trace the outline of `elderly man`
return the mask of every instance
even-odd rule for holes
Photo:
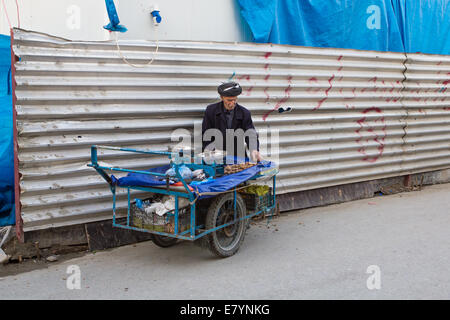
[[[232,155],[240,157],[249,157],[245,151],[244,140],[249,150],[252,161],[258,162],[262,160],[259,150],[259,140],[249,110],[237,103],[237,98],[242,92],[241,86],[235,82],[227,82],[219,86],[218,90],[221,100],[220,102],[207,106],[204,116],[202,126],[203,150],[208,149],[225,150],[228,155]],[[221,134],[221,139],[216,136]],[[212,142],[213,146],[207,146]]]

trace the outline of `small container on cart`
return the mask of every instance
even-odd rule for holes
[[[228,257],[236,253],[243,242],[250,219],[257,216],[273,215],[277,211],[276,194],[276,175],[278,171],[275,164],[269,161],[264,161],[254,164],[242,159],[227,156],[219,151],[205,154],[194,155],[192,151],[179,150],[175,151],[155,151],[103,146],[92,146],[90,167],[94,168],[108,183],[113,196],[113,226],[152,234],[153,243],[161,247],[169,247],[175,245],[179,240],[196,241],[209,248],[211,252],[220,257]],[[102,149],[151,155],[167,156],[169,164],[143,171],[99,165],[97,149]],[[126,190],[128,200],[126,222],[119,223],[116,218],[117,191],[120,187]],[[204,181],[194,181],[185,174],[186,169],[204,173]],[[144,199],[132,199],[132,190],[144,192],[149,195]],[[272,186],[255,186],[251,183],[272,180]],[[124,172],[128,175],[117,179],[111,172]]]

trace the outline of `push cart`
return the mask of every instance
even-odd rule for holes
[[[150,233],[155,244],[161,247],[171,247],[180,240],[194,241],[209,248],[211,252],[220,257],[229,257],[237,252],[242,243],[251,218],[260,215],[271,216],[277,212],[276,193],[276,175],[278,171],[274,162],[262,161],[242,170],[226,174],[227,164],[242,165],[248,164],[245,159],[240,159],[235,157],[194,155],[192,151],[179,150],[157,151],[104,146],[92,146],[90,167],[94,168],[103,179],[108,183],[113,196],[113,227]],[[168,165],[149,169],[145,171],[127,169],[105,165],[98,160],[98,149],[167,157]],[[143,208],[142,203],[151,203],[162,197],[174,199],[173,209],[160,216]],[[119,223],[116,216],[117,192],[119,188],[125,188],[128,200],[126,222]],[[202,170],[210,178],[203,182],[194,183],[182,175],[183,166],[193,170]],[[267,180],[272,180],[271,186],[266,194],[262,195],[244,193],[248,186]],[[143,200],[132,199],[131,190],[144,192],[151,197]],[[117,178],[111,172],[127,173],[125,177]],[[167,170],[173,168],[175,175],[169,176]]]

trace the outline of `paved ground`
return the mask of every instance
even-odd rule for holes
[[[46,268],[0,279],[0,299],[224,299],[450,299],[450,184],[425,187],[422,191],[380,197],[324,207],[292,212],[273,220],[267,226],[267,221],[259,223],[248,230],[244,243],[237,255],[227,259],[216,259],[207,251],[186,242],[168,249],[162,249],[148,242],[84,256],[50,265]],[[79,266],[81,274],[81,290],[67,290],[67,268],[71,265]]]

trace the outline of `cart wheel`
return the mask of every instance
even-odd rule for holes
[[[152,236],[152,241],[158,246],[163,248],[167,248],[172,246],[176,244],[178,241],[178,239],[177,238],[173,238],[154,234]]]
[[[241,221],[224,228],[218,230],[207,235],[207,243],[211,252],[220,257],[224,258],[234,255],[238,250],[244,239],[248,221],[246,220],[241,220]],[[205,224],[207,229],[212,229],[234,220],[234,193],[228,193],[218,197],[214,200],[209,208],[206,218]],[[237,219],[242,218],[246,216],[246,208],[245,203],[241,196],[237,193],[236,200],[236,215]]]

